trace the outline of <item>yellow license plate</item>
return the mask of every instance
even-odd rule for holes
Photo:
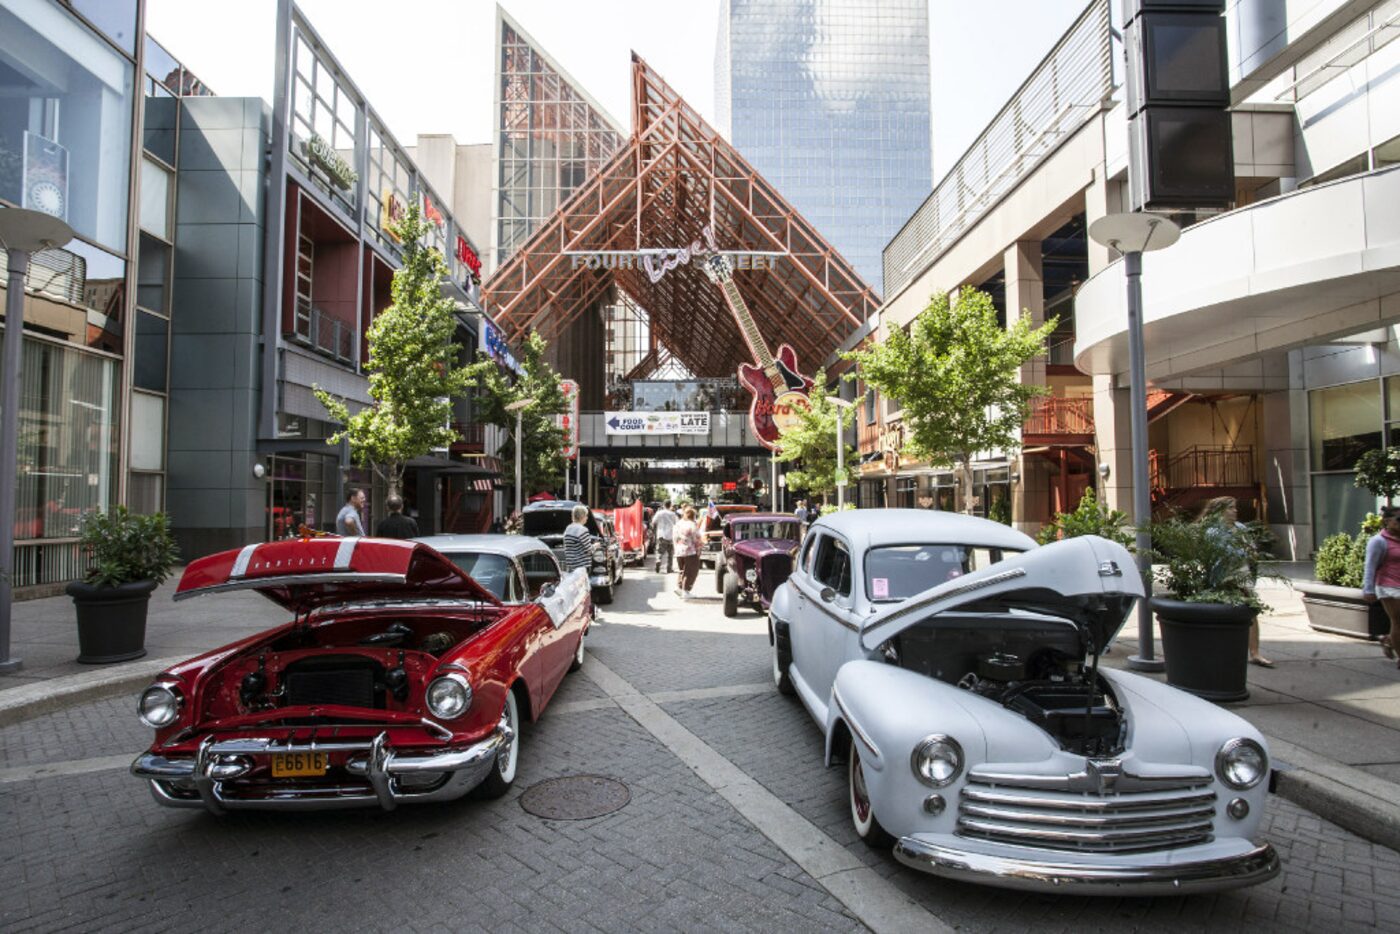
[[[329,767],[328,754],[324,752],[297,752],[295,753],[275,753],[271,755],[271,773],[274,778],[285,777],[314,776],[324,775]]]

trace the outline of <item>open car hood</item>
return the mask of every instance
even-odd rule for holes
[[[867,650],[873,649],[906,628],[937,615],[954,612],[1002,612],[1016,608],[1063,618],[1070,625],[1087,628],[1091,644],[1085,646],[1086,651],[1101,652],[1123,625],[1136,599],[1144,596],[1143,584],[1132,556],[1123,546],[1096,536],[1083,536],[1057,542],[1009,557],[993,565],[948,581],[899,603],[879,607],[861,626],[861,643]]]
[[[390,539],[323,537],[256,544],[207,556],[187,565],[173,598],[179,600],[211,592],[250,589],[299,614],[328,604],[398,597],[442,597],[499,604],[498,599],[436,550],[422,543]]]

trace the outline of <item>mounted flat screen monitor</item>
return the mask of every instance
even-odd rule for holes
[[[1228,102],[1225,48],[1226,39],[1225,22],[1222,17],[1188,13],[1148,13],[1143,15],[1140,26],[1145,79],[1142,85],[1146,92],[1144,103],[1188,103],[1225,106]]]

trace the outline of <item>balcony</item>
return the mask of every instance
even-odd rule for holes
[[[1032,400],[1030,412],[1023,427],[1022,438],[1024,447],[1055,446],[1088,446],[1094,443],[1093,401],[1088,397],[1065,397],[1043,396]]]
[[[1233,496],[1244,505],[1259,498],[1260,493],[1253,446],[1233,447],[1225,446],[1195,445],[1168,457],[1155,450],[1149,451],[1149,474],[1154,508],[1183,508],[1220,496]]]

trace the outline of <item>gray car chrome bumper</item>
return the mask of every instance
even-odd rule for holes
[[[370,741],[280,745],[264,739],[215,741],[212,737],[206,738],[193,758],[170,759],[150,751],[138,757],[129,769],[133,775],[149,780],[155,801],[169,807],[204,808],[216,814],[229,810],[246,809],[310,810],[377,806],[390,811],[402,802],[427,803],[457,799],[479,784],[514,739],[513,731],[503,722],[485,739],[466,747],[449,747],[429,752],[397,752],[389,748],[383,732]],[[260,785],[254,792],[229,785],[255,769],[254,757],[278,752],[351,752],[343,770],[368,784],[315,784],[296,782]],[[422,784],[410,787],[416,777]]]
[[[1043,892],[1048,891],[1081,894],[1160,895],[1200,893],[1254,885],[1272,879],[1280,870],[1279,858],[1269,844],[1258,845],[1234,855],[1179,863],[1103,865],[1072,861],[1056,862],[1049,852],[1044,860],[991,855],[946,847],[913,837],[902,837],[895,845],[894,856],[907,866],[939,876],[992,886]]]

